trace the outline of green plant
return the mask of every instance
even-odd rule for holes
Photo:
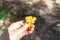
[[[3,23],[5,19],[9,17],[10,15],[10,9],[4,9],[0,11],[0,24],[2,23],[3,25],[2,26],[0,25],[0,36],[4,33],[7,27],[8,26],[4,24]]]

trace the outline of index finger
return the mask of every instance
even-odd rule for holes
[[[10,30],[16,30],[16,29],[21,27],[21,25],[24,25],[23,21],[20,21],[13,23],[7,28]]]

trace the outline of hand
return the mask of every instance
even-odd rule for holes
[[[32,21],[31,29],[28,29],[28,24],[23,22],[24,21],[21,21],[13,23],[8,27],[8,31],[10,40],[19,40],[24,36],[30,34],[34,31],[34,27],[35,27],[33,22]]]

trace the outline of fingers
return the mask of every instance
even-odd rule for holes
[[[21,29],[15,30],[18,32],[16,33],[20,33],[19,34],[24,32],[24,30],[25,32],[28,27],[28,25],[26,23],[25,25],[20,28]]]
[[[10,25],[10,27],[8,28],[9,31],[18,31],[18,32],[22,32],[28,29],[28,24],[27,23],[23,23],[23,21],[18,21],[18,22],[16,22],[11,25]],[[34,24],[33,24],[34,22],[32,22],[31,29],[29,31],[31,31],[31,32],[34,31],[34,27],[35,27]],[[22,25],[23,25],[23,26]],[[22,26],[22,27],[21,27]]]
[[[17,21],[19,22],[12,23],[8,28],[8,30],[16,30],[18,28],[22,26],[20,25],[24,25],[23,21]]]
[[[30,31],[34,31],[34,28],[31,28]]]
[[[16,22],[14,23],[22,25],[24,24],[23,21],[24,20]]]
[[[25,24],[23,20],[21,21],[19,21],[11,24],[8,28],[10,30],[15,30],[21,27],[21,25],[24,25]],[[34,23],[33,21],[32,24]]]
[[[33,33],[34,29],[35,28],[31,28],[30,32],[29,30],[28,33],[29,34]]]
[[[35,25],[32,25],[31,29],[30,27],[30,31],[33,31],[35,27]]]
[[[25,31],[25,35],[29,35],[29,34],[33,33],[35,26],[36,25],[32,25],[32,26],[29,31],[28,29],[26,33]]]
[[[34,31],[35,25],[33,25],[31,29],[30,30],[30,31]]]

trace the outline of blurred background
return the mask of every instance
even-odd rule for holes
[[[10,24],[17,21],[24,20],[25,16],[29,15],[37,17],[37,19],[35,25],[36,26],[34,32],[30,35],[28,35],[22,38],[21,40],[60,40],[60,0],[0,0],[0,38],[4,33],[4,31],[5,33]]]

